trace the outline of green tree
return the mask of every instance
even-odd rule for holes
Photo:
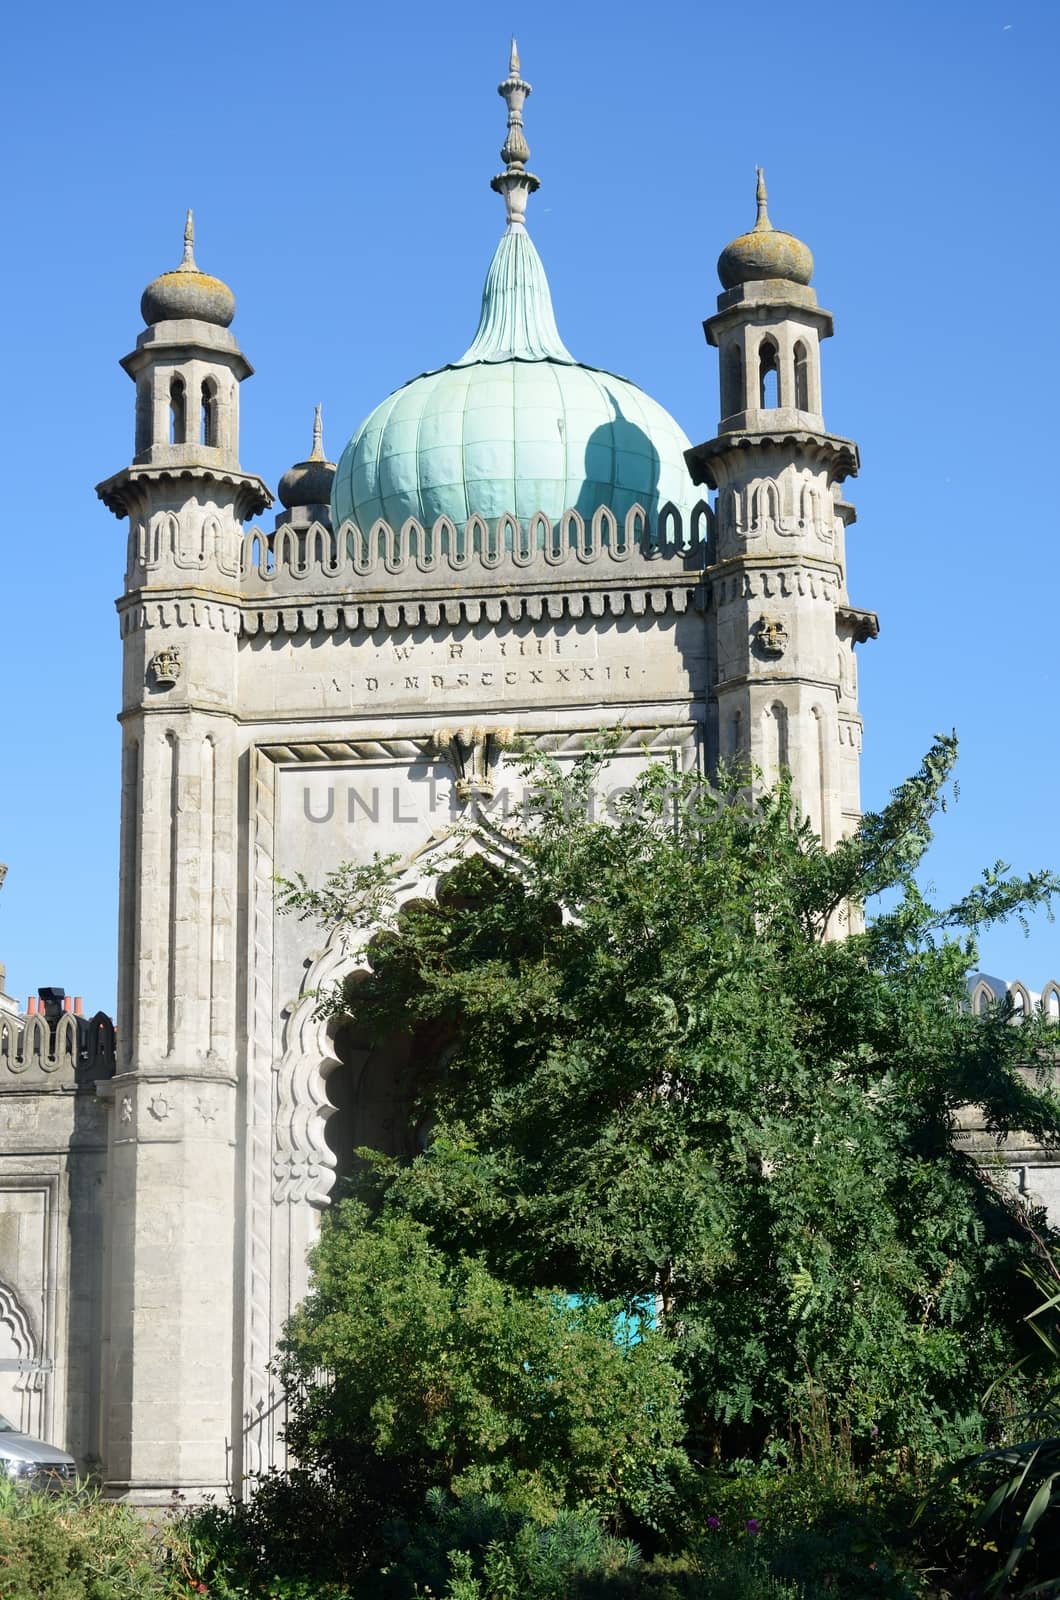
[[[565,1508],[585,1507],[612,1521],[627,1507],[650,1515],[667,1483],[667,1471],[681,1468],[682,1393],[669,1342],[638,1319],[616,1323],[618,1307],[566,1299],[544,1290],[521,1291],[496,1279],[474,1256],[448,1256],[431,1244],[426,1227],[405,1214],[388,1214],[373,1222],[363,1206],[349,1200],[338,1205],[313,1256],[313,1288],[287,1327],[280,1364],[292,1408],[286,1436],[302,1464],[345,1483],[353,1476],[392,1485],[393,1510],[415,1510],[428,1487],[439,1486],[459,1496],[503,1495],[505,1504],[547,1522]]]
[[[653,1296],[685,1377],[691,1432],[706,1455],[756,1452],[787,1433],[793,1413],[823,1405],[843,1412],[855,1432],[927,1449],[958,1447],[979,1437],[979,1396],[1022,1353],[1027,1292],[1019,1269],[1034,1250],[996,1183],[988,1183],[954,1138],[958,1110],[975,1103],[998,1138],[1018,1128],[1047,1143],[1060,1136],[1060,1104],[1046,1081],[1056,1050],[1042,1018],[970,1017],[965,992],[981,927],[1051,901],[1060,884],[1049,872],[1016,879],[999,863],[955,906],[930,906],[915,880],[951,775],[957,744],[947,737],[855,836],[826,851],[793,809],[788,786],[754,800],[739,773],[714,790],[700,779],[650,767],[617,822],[593,821],[587,801],[608,755],[603,747],[569,774],[547,760],[530,764],[538,809],[509,828],[512,865],[471,854],[441,878],[436,897],[395,908],[389,862],[285,886],[286,909],[351,932],[376,927],[359,981],[320,999],[323,1010],[354,1014],[358,1031],[381,1038],[401,1029],[448,1044],[422,1061],[416,1116],[433,1130],[424,1153],[404,1163],[366,1152],[365,1192],[386,1218],[413,1218],[449,1261],[479,1260],[491,1278],[514,1287],[642,1305]],[[830,938],[846,913],[882,904],[866,930]]]

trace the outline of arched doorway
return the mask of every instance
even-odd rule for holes
[[[15,1290],[5,1283],[0,1282],[0,1415],[20,1430],[33,1434],[40,1433],[42,1414],[42,1395],[40,1387],[43,1375],[39,1363],[40,1351],[29,1318]]]
[[[422,1027],[374,1041],[358,1023],[355,1010],[329,1028],[335,1060],[326,1078],[326,1096],[332,1109],[325,1126],[325,1139],[335,1161],[335,1180],[331,1198],[337,1200],[348,1194],[363,1164],[356,1153],[364,1147],[400,1159],[412,1159],[424,1146],[429,1129],[429,1108],[421,1103],[432,1081],[444,1068],[450,1040],[443,1030]]]

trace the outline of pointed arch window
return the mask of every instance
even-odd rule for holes
[[[796,410],[810,411],[809,394],[809,364],[807,348],[801,340],[794,345],[794,381]]]
[[[218,393],[216,379],[208,377],[202,383],[201,392],[200,443],[210,447],[217,447],[219,441],[218,418]]]
[[[180,445],[186,443],[187,413],[186,387],[183,378],[176,374],[170,381],[169,396],[169,444]]]
[[[744,379],[743,356],[739,344],[735,342],[729,345],[725,356],[723,406],[723,415],[730,416],[745,409],[744,402]]]
[[[764,339],[759,347],[759,404],[761,409],[776,409],[779,405],[779,387],[778,352],[776,344],[770,339]]]
[[[149,379],[142,379],[137,383],[135,418],[135,450],[138,455],[147,450],[152,443],[152,419],[153,397]]]

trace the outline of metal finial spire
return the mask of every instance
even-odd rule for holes
[[[764,169],[760,165],[756,169],[757,180],[756,192],[757,216],[753,231],[772,231],[772,224],[768,215],[767,204],[767,191],[764,176]]]
[[[194,253],[194,243],[195,239],[193,211],[190,207],[187,211],[184,232],[183,258],[179,270],[184,271],[198,271]]]
[[[322,425],[322,406],[318,403],[315,408],[313,431],[313,443],[309,461],[327,461],[323,446]]]
[[[507,135],[500,153],[507,170],[491,180],[491,187],[504,196],[509,229],[523,230],[527,199],[539,186],[539,179],[525,169],[530,153],[524,134],[522,113],[526,99],[532,91],[531,85],[522,78],[517,42],[512,38],[508,76],[498,87],[498,93],[505,99],[508,109]]]

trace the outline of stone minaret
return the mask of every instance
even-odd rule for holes
[[[125,592],[118,604],[124,643],[123,736],[118,1022],[120,1054],[113,1090],[110,1161],[109,1326],[103,1354],[103,1402],[108,1494],[149,1502],[178,1488],[191,1496],[224,1489],[229,1477],[229,1444],[238,1425],[232,1414],[234,1294],[241,1242],[235,1227],[237,1170],[237,992],[234,943],[238,853],[236,716],[238,597],[243,520],[272,503],[263,482],[239,465],[239,384],[252,370],[229,330],[235,300],[227,286],[197,269],[189,211],[183,262],[148,285],[140,304],[146,327],[122,365],[137,385],[134,463],[97,488],[106,506],[130,521]]]
[[[708,342],[720,353],[720,418],[717,436],[687,454],[694,481],[717,490],[716,537],[707,574],[713,652],[709,742],[718,758],[749,759],[772,782],[784,766],[792,773],[796,799],[827,847],[852,830],[860,815],[859,768],[861,721],[858,714],[854,644],[878,633],[876,616],[850,607],[846,591],[844,535],[855,511],[842,499],[841,484],[858,470],[857,446],[825,431],[821,393],[820,342],[834,331],[830,314],[820,308],[810,282],[814,263],[808,247],[770,224],[764,179],[759,168],[756,224],[724,250],[717,265],[723,288],[716,313],[704,325]]]

